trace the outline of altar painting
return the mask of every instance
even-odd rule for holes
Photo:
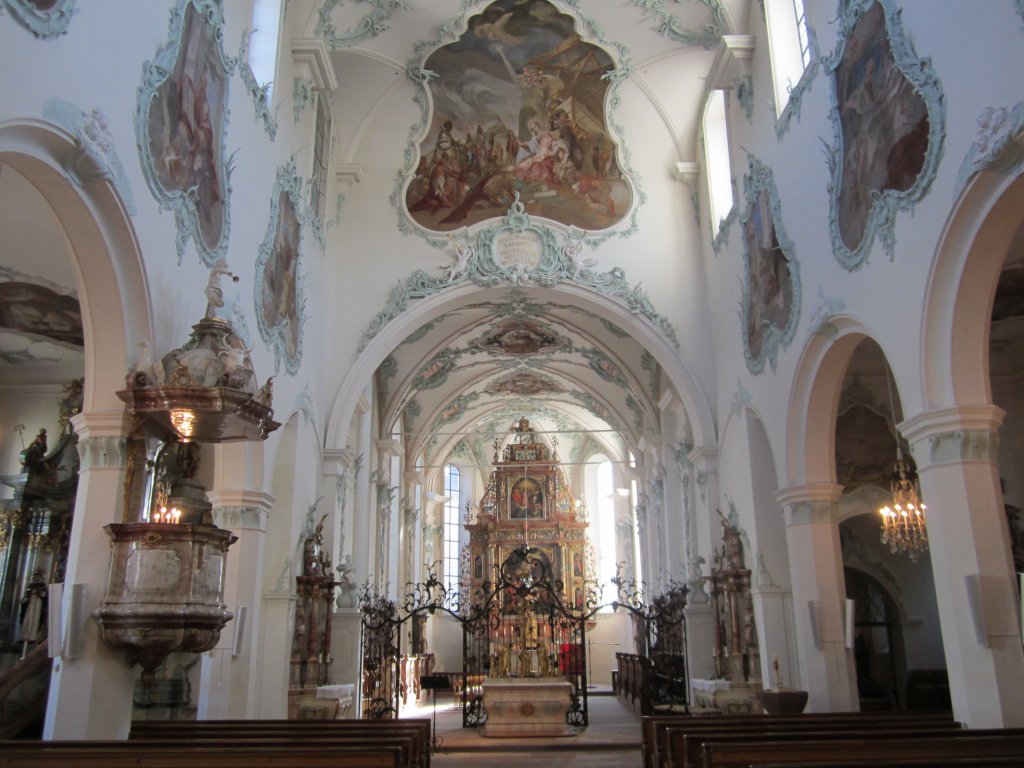
[[[467,30],[458,40],[431,53],[419,71],[430,93],[433,110],[425,137],[419,147],[419,162],[404,198],[412,219],[429,230],[447,231],[506,214],[518,194],[530,216],[543,217],[586,230],[604,230],[623,220],[632,205],[632,192],[617,163],[618,148],[608,129],[604,105],[611,81],[605,77],[616,68],[607,52],[580,39],[571,16],[560,13],[547,0],[498,0],[470,19]]]
[[[834,73],[835,95],[841,134],[842,151],[836,213],[838,232],[844,246],[851,251],[857,251],[868,232],[871,216],[881,194],[887,190],[903,192],[913,188],[923,169],[930,142],[930,125],[927,103],[898,65],[893,50],[882,5],[875,1],[853,27]]]
[[[546,501],[543,476],[525,476],[510,482],[508,504],[509,518],[513,520],[542,519],[546,517],[545,509]]]
[[[229,69],[218,35],[222,21],[218,10],[206,8],[208,0],[187,0],[172,14],[172,34],[178,29],[178,36],[146,66],[144,84],[140,91],[140,108],[138,120],[143,167],[152,191],[164,207],[174,209],[178,215],[180,256],[186,236],[193,235],[205,263],[212,264],[226,245],[228,224],[227,201],[227,168],[222,146],[226,125]]]

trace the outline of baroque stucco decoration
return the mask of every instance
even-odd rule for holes
[[[787,347],[795,333],[802,303],[799,267],[794,256],[794,248],[784,229],[778,193],[770,170],[750,156],[748,173],[744,177],[746,203],[740,217],[740,228],[743,235],[745,270],[741,308],[741,326],[747,368],[755,375],[762,371],[766,360],[775,371],[779,347]]]
[[[275,140],[278,126],[275,117],[270,110],[270,93],[273,83],[259,84],[248,61],[248,52],[252,31],[247,31],[243,36],[238,58],[240,74],[248,92],[253,99],[256,116],[262,122],[264,129],[271,141]]]
[[[296,374],[301,363],[305,314],[305,297],[304,282],[299,273],[302,241],[302,230],[307,218],[301,204],[303,194],[302,181],[297,175],[295,157],[278,169],[275,183],[271,196],[270,214],[266,235],[260,247],[256,265],[255,304],[259,331],[263,341],[274,349],[276,371],[283,365],[288,374]]]
[[[114,141],[109,129],[109,121],[103,110],[93,109],[88,113],[73,104],[54,98],[44,104],[43,117],[59,124],[75,136],[77,146],[64,157],[62,164],[69,178],[79,186],[95,181],[109,182],[114,188],[129,213],[134,216],[137,211],[133,194],[123,167],[114,146]]]
[[[978,130],[977,135],[959,169],[956,188],[956,197],[960,196],[971,179],[981,171],[990,171],[1009,176],[1018,173],[1024,166],[1024,149],[1015,140],[1024,130],[1024,102],[1020,102],[1012,108],[1000,107],[985,107],[978,118]]]
[[[350,7],[358,3],[370,6],[370,11],[362,16],[353,24],[339,31],[334,17],[338,9],[344,6],[344,0],[326,0],[318,12],[318,20],[314,31],[316,35],[323,39],[328,46],[335,49],[351,47],[382,34],[389,28],[389,21],[396,11],[410,9],[404,0],[350,0]]]
[[[831,175],[829,222],[834,253],[841,266],[853,272],[867,261],[876,234],[890,258],[894,258],[896,213],[911,210],[925,196],[937,172],[945,137],[944,94],[929,59],[917,56],[903,27],[901,10],[889,0],[846,0],[841,3],[837,49],[825,64],[832,77],[830,118],[833,124],[834,144],[825,150]]]
[[[653,304],[640,285],[629,286],[623,268],[616,267],[606,272],[598,272],[585,265],[581,255],[583,236],[582,232],[571,233],[561,244],[550,228],[534,224],[517,198],[501,223],[477,232],[476,245],[455,241],[456,258],[441,277],[434,277],[419,269],[393,288],[387,304],[374,318],[363,334],[357,349],[357,355],[392,321],[405,310],[410,300],[430,297],[449,287],[470,282],[482,287],[535,285],[550,288],[562,282],[571,282],[616,300],[631,312],[648,320],[678,350],[679,344],[676,329],[670,321],[655,311]]]
[[[77,11],[76,4],[77,0],[3,0],[0,11],[7,10],[16,22],[40,39],[51,39],[67,33],[72,16]]]
[[[720,0],[699,0],[707,8],[708,18],[699,30],[687,30],[676,14],[664,10],[664,0],[631,0],[632,4],[642,9],[646,17],[657,21],[656,31],[667,38],[684,45],[697,45],[710,50],[717,46],[728,27],[723,6]]]
[[[229,79],[238,61],[226,56],[223,46],[224,19],[221,4],[212,0],[178,0],[170,15],[168,44],[143,66],[143,79],[139,89],[135,122],[136,137],[144,178],[162,210],[174,211],[177,231],[176,248],[180,264],[189,238],[193,239],[204,265],[211,266],[226,254],[230,224],[229,209],[231,162],[226,153]]]
[[[592,247],[612,237],[626,237],[637,231],[637,209],[645,200],[615,117],[620,82],[628,75],[628,54],[623,47],[605,40],[596,24],[584,15],[577,2],[562,0],[573,16],[546,0],[530,0],[526,4],[497,0],[481,8],[479,2],[467,2],[459,16],[441,26],[437,40],[418,43],[406,73],[421,87],[415,98],[421,118],[410,130],[404,168],[400,171],[390,200],[398,215],[400,232],[419,236],[436,249],[446,244],[437,234],[497,217],[516,199],[553,224],[552,233],[575,229]],[[517,21],[515,52],[489,43],[489,29],[510,25],[513,16],[542,6],[546,33],[555,29],[567,45],[584,48],[598,57],[602,65],[586,76],[592,80],[589,100],[583,97],[583,85],[568,94],[564,83],[545,68],[546,57],[558,55],[556,51],[533,51]],[[454,58],[447,48],[473,45],[478,54],[473,93],[452,93],[449,83],[466,78],[447,78],[430,68]],[[436,158],[459,153],[458,144],[484,144],[488,158],[503,156],[466,180],[453,180]],[[585,146],[577,139],[579,125],[585,125],[589,136],[601,138]],[[542,94],[558,92],[560,100],[548,110]],[[474,109],[484,96],[490,99],[485,109]],[[535,108],[529,103],[535,91],[539,96]],[[605,95],[594,103],[594,88]],[[526,153],[532,141],[532,165]],[[473,6],[480,8],[474,16],[467,10]],[[462,141],[459,130],[472,134]]]

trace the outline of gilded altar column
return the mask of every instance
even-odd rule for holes
[[[104,597],[108,571],[110,540],[104,529],[104,525],[122,521],[123,476],[127,466],[124,410],[85,412],[72,417],[71,421],[79,438],[80,471],[65,579],[64,598],[62,603],[63,647],[53,661],[43,735],[46,740],[90,739],[126,739],[129,731],[133,708],[134,672],[123,651],[110,648],[101,642],[97,624],[89,617]],[[80,587],[82,598],[77,606],[72,605],[75,586]]]
[[[1021,727],[1024,723],[1024,656],[1021,644],[1018,595],[997,464],[998,432],[1004,412],[992,405],[942,409],[920,414],[899,424],[900,432],[907,438],[918,469],[922,495],[927,508],[928,539],[943,642],[955,718],[971,728]]]
[[[802,685],[809,693],[808,711],[858,711],[859,703],[852,649],[846,648],[845,623],[846,594],[838,524],[838,500],[843,487],[830,483],[820,483],[781,489],[776,496],[784,508],[796,628],[798,636],[800,674]]]

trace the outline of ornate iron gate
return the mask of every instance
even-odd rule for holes
[[[543,552],[524,545],[511,553],[496,571],[494,583],[487,581],[473,599],[463,622],[464,678],[463,689],[463,723],[466,728],[486,723],[482,686],[486,677],[499,678],[522,677],[566,679],[573,684],[572,704],[566,716],[568,724],[582,726],[588,725],[587,672],[585,661],[586,625],[597,609],[597,588],[588,589],[588,603],[577,609],[569,606],[562,581],[552,579],[552,568]]]

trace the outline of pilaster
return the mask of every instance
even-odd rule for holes
[[[1019,727],[1024,725],[1024,656],[1022,652],[1016,586],[997,464],[998,431],[1004,413],[996,406],[968,406],[932,411],[915,416],[899,424],[900,431],[908,440],[918,469],[923,500],[927,507],[928,536],[942,635],[955,717],[970,727]]]
[[[793,609],[798,641],[800,678],[808,691],[810,711],[859,711],[859,701],[852,650],[845,648],[845,605],[846,594],[838,524],[838,500],[843,488],[830,482],[781,489],[776,496],[784,509],[792,588]]]
[[[82,618],[78,628],[68,622],[72,584],[83,586],[82,615],[88,617],[97,608],[105,593],[109,562],[110,540],[103,528],[107,524],[120,521],[124,472],[127,466],[124,411],[92,411],[72,416],[72,423],[79,438],[80,472],[65,580],[64,602],[61,608],[64,619],[64,648],[68,648],[68,632],[80,632],[80,653],[72,659],[62,651],[53,661],[43,737],[52,740],[83,739],[126,739],[129,731],[133,708],[134,673],[123,652],[109,648],[100,641],[98,628],[91,618]]]
[[[268,514],[275,501],[273,496],[258,491],[218,489],[207,494],[211,504],[214,524],[238,535],[238,540],[227,553],[224,600],[234,617],[225,627],[215,648],[201,657],[198,719],[249,719],[257,717],[258,681],[262,670],[255,662],[259,652],[257,628],[262,624],[262,604],[261,587],[264,577],[264,553]]]

